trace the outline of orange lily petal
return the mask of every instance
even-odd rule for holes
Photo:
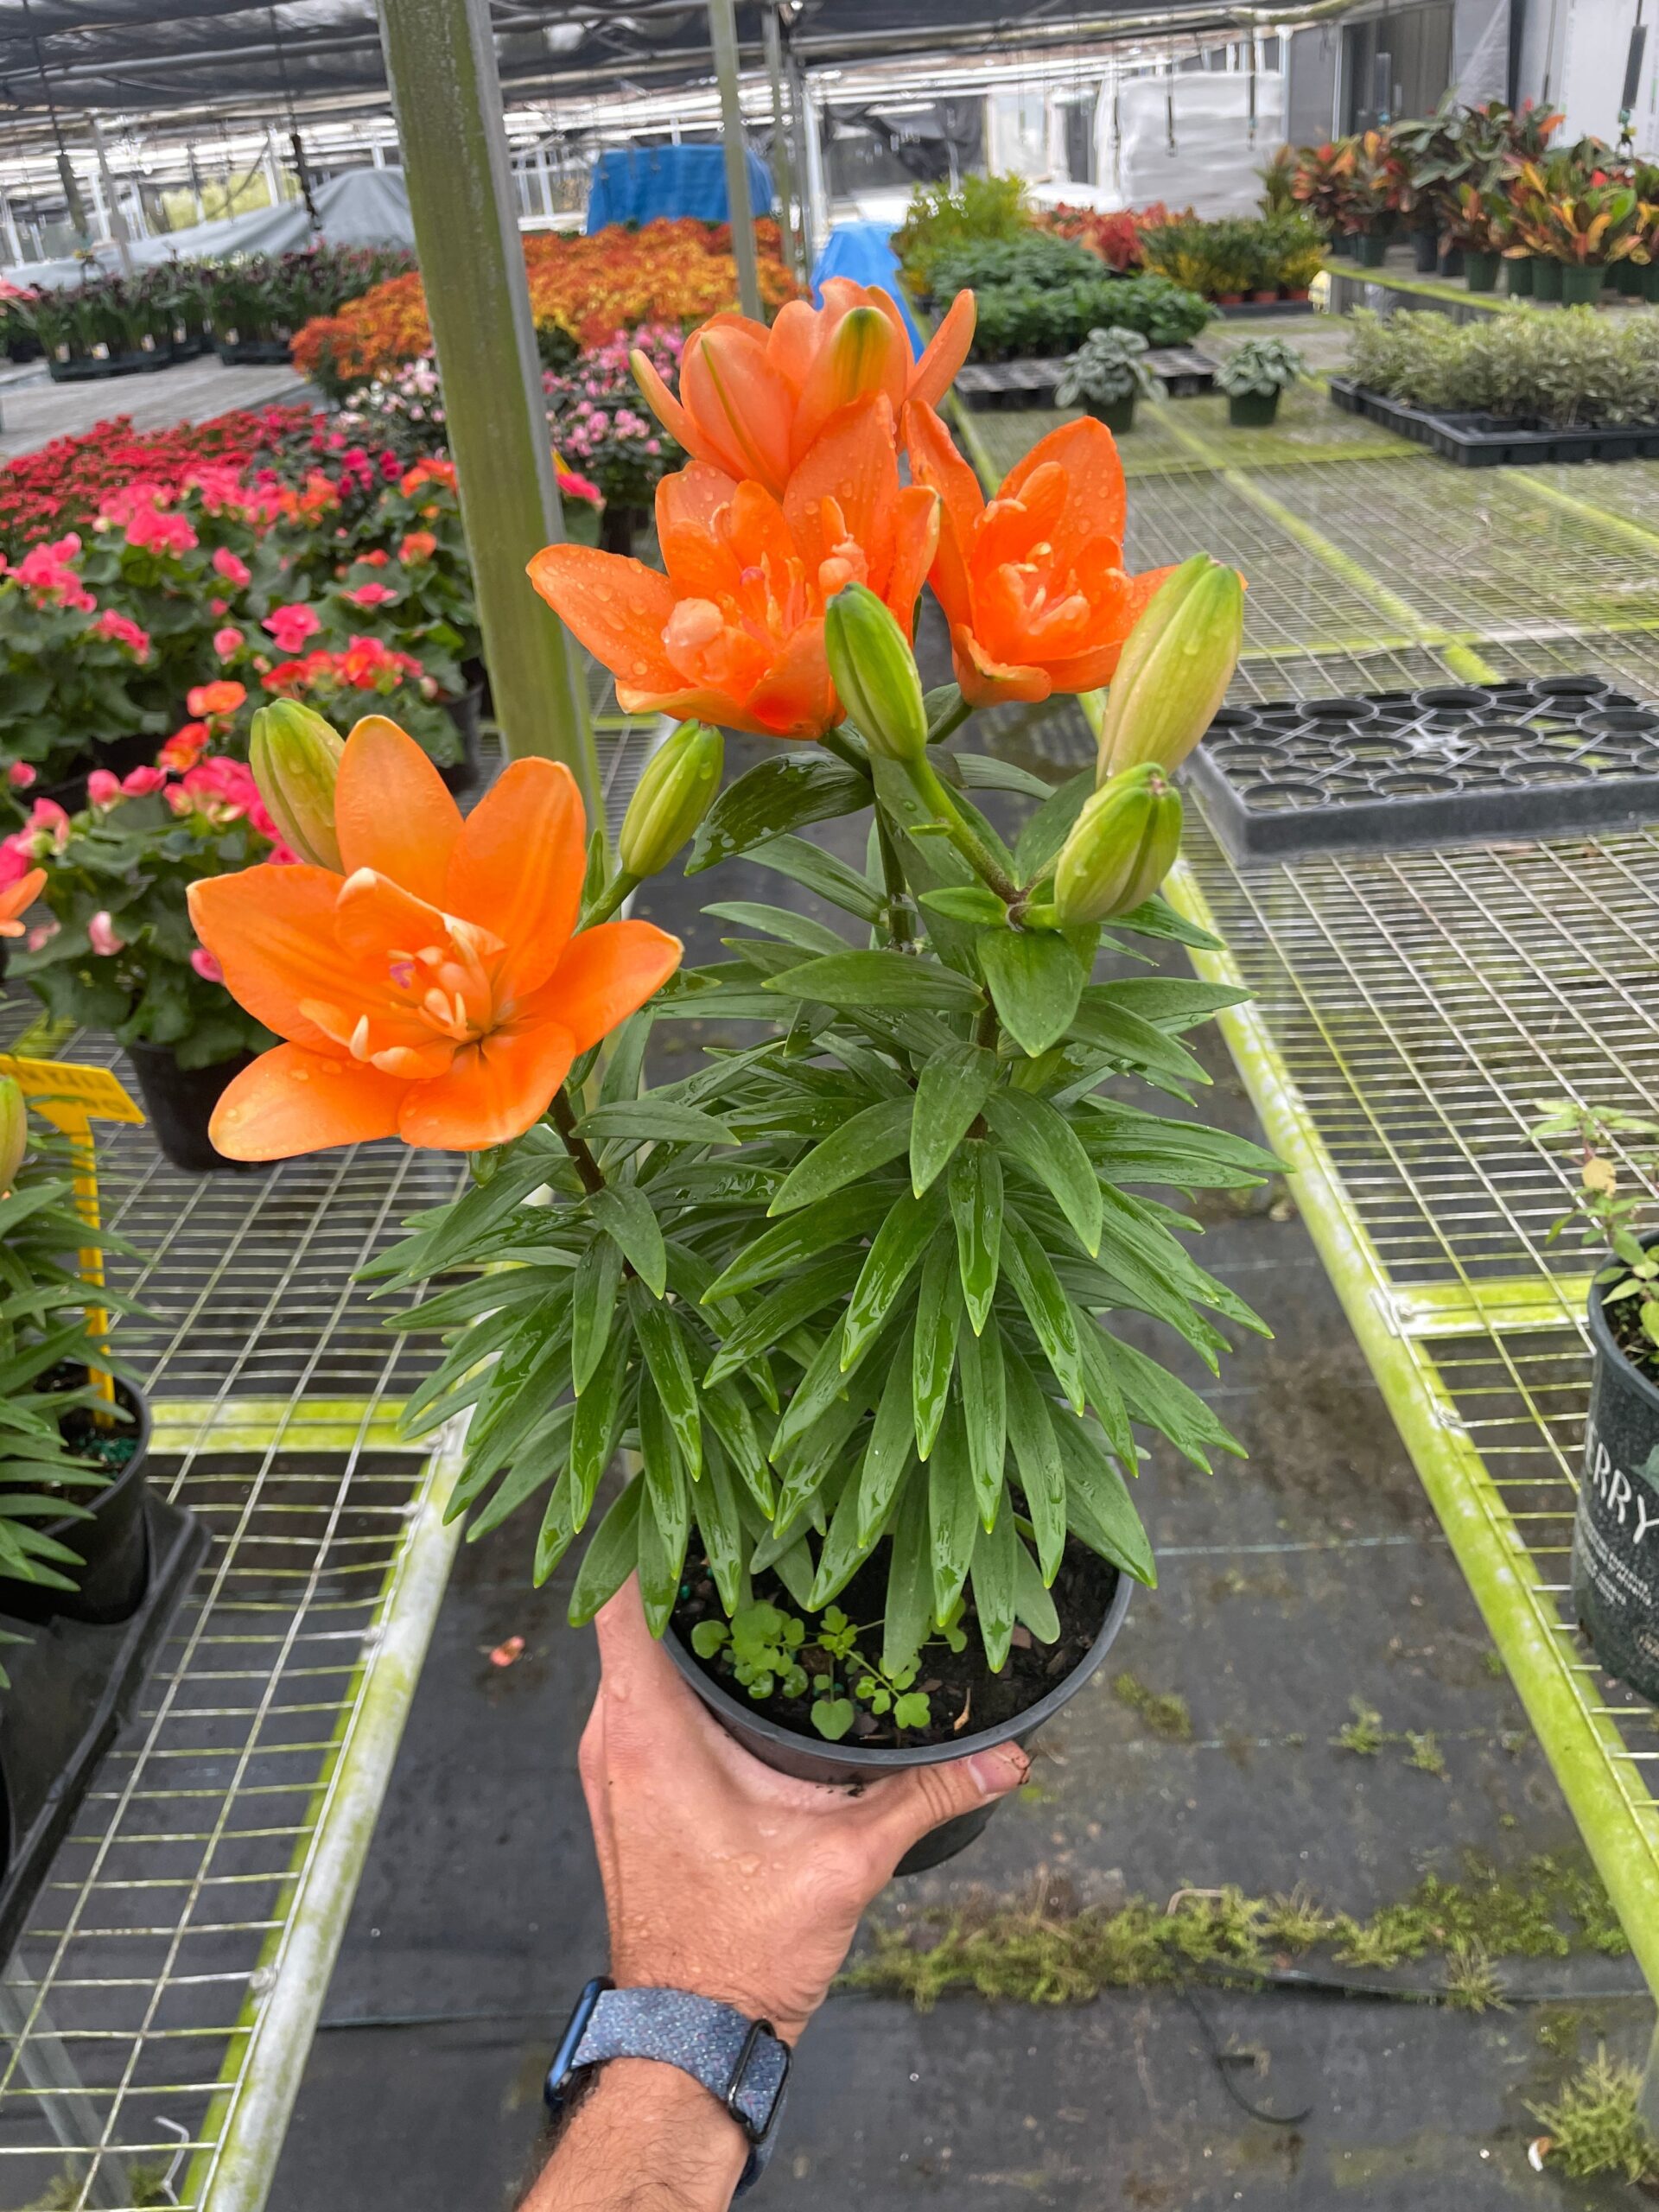
[[[325,1046],[330,1041],[316,1023],[301,1011],[302,1002],[322,1002],[340,1007],[353,1021],[359,1014],[380,1014],[387,1005],[385,988],[366,985],[342,959],[335,932],[335,913],[343,880],[328,870],[303,865],[274,868],[268,864],[226,875],[201,879],[188,887],[189,914],[196,936],[220,963],[226,986],[238,1003],[267,1027],[300,1046]]]
[[[397,1134],[399,1109],[409,1084],[340,1055],[318,1053],[289,1043],[268,1051],[233,1078],[220,1097],[210,1122],[210,1139],[224,1157],[245,1160],[276,1160],[327,1147],[389,1137]],[[285,868],[270,872],[284,875],[295,872]]]
[[[618,681],[616,693],[620,710],[628,715],[662,714],[677,721],[702,720],[728,730],[763,736],[779,734],[760,722],[752,712],[728,694],[702,687],[683,687],[672,690],[635,690]]]
[[[894,554],[885,594],[887,606],[908,634],[913,627],[916,601],[936,556],[939,543],[941,505],[937,494],[927,486],[912,484],[900,490],[894,510]]]
[[[585,1052],[645,1002],[678,968],[683,950],[681,941],[644,920],[631,919],[604,923],[573,937],[552,976],[519,1010],[518,1023],[527,1027],[540,1022],[553,1022],[569,1033],[575,1054]]]
[[[845,711],[836,697],[830,675],[825,646],[823,621],[821,616],[800,626],[782,652],[752,690],[745,704],[753,725],[762,734],[780,738],[816,739],[843,720]]]
[[[970,620],[972,600],[968,563],[985,503],[976,476],[956,448],[943,423],[927,404],[914,402],[905,410],[904,423],[913,479],[936,491],[941,500],[939,543],[931,577],[935,591],[952,626]]]
[[[1037,471],[1053,462],[1059,466],[1068,480],[1068,494],[1051,534],[1057,565],[1071,565],[1087,543],[1103,537],[1122,547],[1126,523],[1126,483],[1111,431],[1093,417],[1084,416],[1053,429],[1033,446],[1003,480],[1000,497],[1022,498],[1024,487]]]
[[[391,878],[416,896],[435,902],[441,898],[448,855],[461,827],[461,811],[428,756],[393,721],[372,715],[355,723],[341,754],[335,797],[335,826],[345,875],[366,867]]]
[[[38,868],[29,871],[0,893],[0,914],[6,925],[3,932],[10,937],[22,934],[22,925],[16,919],[40,895],[47,882],[47,870]]]
[[[803,299],[786,302],[779,310],[771,327],[766,346],[767,363],[798,395],[804,384],[819,346],[822,333],[820,312]]]
[[[1120,589],[1116,593],[1110,618],[1116,634],[1088,652],[1047,664],[1054,691],[1074,694],[1109,682],[1115,671],[1130,630],[1163,582],[1174,572],[1172,566],[1134,574],[1122,574]]]
[[[544,760],[524,759],[512,762],[467,819],[451,857],[445,889],[446,909],[494,932],[507,948],[494,973],[498,1003],[531,991],[551,973],[575,926],[585,866],[587,823],[580,791],[568,766]]]
[[[679,680],[662,646],[662,633],[677,602],[673,588],[665,577],[639,561],[580,546],[563,544],[545,548],[527,564],[531,582],[582,644],[620,678],[637,687],[672,688]]]
[[[966,626],[952,626],[951,634],[955,674],[964,698],[973,706],[983,707],[1007,702],[1039,702],[1049,697],[1052,686],[1048,672],[1038,666],[1002,664],[990,657]]]
[[[937,407],[966,359],[973,338],[976,317],[976,296],[971,290],[959,292],[911,372],[907,398],[931,408]]]
[[[894,505],[899,490],[891,409],[884,396],[878,395],[844,408],[832,417],[790,479],[783,498],[784,512],[811,579],[817,581],[821,566],[837,548],[825,524],[824,503],[833,500],[844,523],[845,532],[864,552],[869,587],[881,592],[892,566]]]
[[[435,1080],[404,1086],[397,1131],[409,1144],[448,1150],[476,1150],[512,1141],[539,1120],[567,1074],[576,1052],[571,1037],[556,1023],[507,1026],[457,1052],[449,1071]]]
[[[680,381],[682,404],[700,435],[700,442],[690,449],[740,478],[750,477],[780,493],[788,476],[793,397],[785,381],[766,365],[765,337],[751,335],[747,328],[720,327],[718,321],[705,325],[688,344],[682,358]]]
[[[901,323],[868,300],[861,300],[839,319],[827,342],[820,347],[797,403],[791,439],[791,460],[798,466],[831,417],[845,407],[881,393],[894,410],[903,403],[910,366],[909,343]]]
[[[688,416],[643,349],[635,348],[630,355],[630,365],[638,388],[664,429],[688,452],[693,451],[696,434]]]

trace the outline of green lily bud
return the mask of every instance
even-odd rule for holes
[[[261,795],[285,842],[304,861],[340,874],[343,867],[334,825],[335,790],[343,744],[336,732],[322,717],[294,701],[279,701],[253,715],[250,739],[250,764]]]
[[[27,1107],[18,1079],[9,1076],[0,1079],[0,1197],[9,1196],[29,1147],[29,1131]]]
[[[1113,778],[1087,800],[1056,862],[1053,901],[1061,926],[1099,922],[1128,912],[1154,895],[1179,852],[1183,810],[1179,797],[1157,765],[1145,762]]]
[[[723,737],[717,728],[695,721],[683,723],[653,755],[641,776],[626,810],[618,840],[619,865],[626,874],[639,880],[661,871],[696,832],[719,788],[723,767]]]
[[[925,758],[927,723],[921,683],[911,645],[898,621],[878,595],[863,584],[849,584],[830,601],[825,618],[825,643],[831,676],[840,699],[872,753],[899,762],[914,763]]]
[[[1127,769],[1147,762],[1171,771],[1192,750],[1207,729],[1230,681],[1242,642],[1243,588],[1237,572],[1200,554],[1177,569],[1154,596],[1127,639],[1110,688],[1099,746],[1097,785]]]

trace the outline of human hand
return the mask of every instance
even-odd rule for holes
[[[744,1750],[705,1708],[649,1631],[632,1579],[596,1616],[603,1678],[580,1749],[580,1768],[600,1861],[611,1933],[613,1978],[619,1986],[670,1986],[725,2000],[793,2043],[825,1995],[849,1949],[862,1912],[907,1850],[934,1826],[1016,1789],[1029,1770],[1025,1754],[1012,1743],[953,1762],[911,1768],[874,1782],[859,1795],[778,1774]]]

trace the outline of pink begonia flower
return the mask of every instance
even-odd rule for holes
[[[111,957],[123,950],[125,942],[115,931],[111,915],[106,910],[101,910],[92,916],[87,925],[87,937],[92,953],[101,957]]]
[[[105,768],[96,768],[88,774],[86,786],[88,800],[93,807],[103,809],[119,802],[124,795],[119,778]]]
[[[36,864],[32,838],[28,831],[15,833],[0,842],[0,891],[8,888],[30,872]]]
[[[25,943],[29,952],[38,952],[60,931],[60,925],[56,919],[49,919],[28,930]]]
[[[99,634],[128,647],[141,662],[148,658],[151,643],[150,638],[139,624],[111,608],[102,613],[94,626]]]
[[[123,780],[121,789],[126,796],[140,797],[149,795],[165,787],[168,780],[167,772],[160,766],[141,765],[130,772]]]
[[[212,642],[215,652],[221,660],[230,659],[240,651],[245,641],[243,633],[238,628],[228,625],[214,632]]]
[[[143,549],[177,555],[194,550],[200,541],[185,515],[153,506],[136,509],[127,524],[128,543]]]
[[[58,542],[36,543],[11,571],[23,587],[42,594],[57,594],[66,607],[90,612],[97,604],[70,563],[81,550],[80,537],[72,532]]]
[[[27,789],[37,780],[37,770],[31,765],[21,760],[11,763],[6,772],[7,781],[15,789]]]
[[[53,848],[60,851],[67,844],[71,833],[71,823],[66,810],[56,801],[42,797],[33,801],[26,831],[18,834],[30,837],[32,850],[38,854],[41,849],[39,841],[43,836],[48,838]]]
[[[321,629],[321,624],[314,609],[303,601],[275,609],[264,620],[264,626],[273,637],[280,651],[289,655],[299,653],[309,638]]]
[[[225,980],[222,967],[213,954],[204,947],[198,946],[190,956],[190,963],[194,970],[205,980],[215,983],[222,983]]]
[[[237,556],[226,548],[219,547],[212,555],[212,566],[215,573],[224,581],[236,587],[246,586],[251,580],[251,572],[246,564]]]
[[[369,581],[347,592],[345,596],[359,607],[372,607],[394,601],[397,595],[393,589],[382,583]]]

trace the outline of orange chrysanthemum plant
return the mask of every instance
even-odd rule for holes
[[[418,1224],[385,1267],[399,1289],[469,1270],[398,1323],[453,1329],[452,1349],[419,1400],[423,1423],[471,1409],[456,1504],[486,1528],[535,1500],[538,1582],[594,1520],[570,1604],[582,1620],[636,1573],[649,1619],[715,1708],[861,1747],[945,1756],[1084,1675],[1154,1561],[1129,1491],[1145,1427],[1202,1463],[1232,1442],[1206,1406],[1145,1348],[1147,1318],[1212,1361],[1249,1310],[1195,1264],[1180,1238],[1193,1224],[1135,1185],[1249,1184],[1274,1164],[1249,1144],[1122,1102],[1123,1076],[1180,1092],[1205,1078],[1177,1034],[1234,995],[1191,982],[1093,980],[1096,954],[1131,937],[1196,938],[1157,889],[1179,842],[1173,771],[1210,721],[1238,652],[1241,581],[1203,556],[1152,579],[1123,568],[1124,483],[1109,433],[1089,421],[1055,432],[984,499],[936,412],[972,327],[963,300],[918,361],[889,303],[844,287],[820,310],[789,306],[769,331],[721,316],[688,343],[680,393],[646,392],[693,459],[658,495],[662,570],[582,547],[551,546],[531,564],[534,584],[614,677],[624,707],[679,718],[631,802],[614,857],[590,847],[582,889],[581,814],[562,771],[517,762],[463,827],[416,754],[382,723],[359,727],[340,753],[255,747],[261,788],[306,867],[199,887],[197,923],[232,985],[287,1041],[227,1093],[219,1141],[259,1155],[389,1131],[480,1154],[475,1188]],[[951,737],[976,706],[1109,683],[1098,764],[1057,788]],[[738,856],[779,891],[713,906],[728,957],[689,973],[650,923],[607,918],[689,845],[688,875]],[[918,597],[931,576],[958,680],[925,694],[914,652]],[[722,729],[776,744],[721,791]],[[651,1045],[707,1049],[643,1086]],[[619,1452],[632,1454],[602,1514],[600,1488]],[[619,1020],[602,1072],[582,1058]]]

